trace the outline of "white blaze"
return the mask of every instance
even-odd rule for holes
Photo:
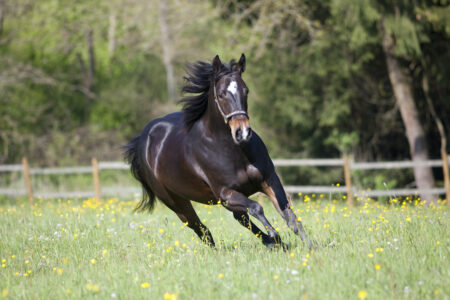
[[[236,94],[237,90],[237,85],[236,81],[231,81],[227,89],[228,91],[234,95]]]
[[[242,131],[242,136],[244,140],[246,140],[249,134],[249,131],[247,127],[244,127]]]

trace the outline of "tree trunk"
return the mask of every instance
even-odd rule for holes
[[[2,36],[3,28],[4,14],[5,9],[4,0],[0,0],[0,37]]]
[[[417,108],[413,97],[412,80],[410,76],[394,55],[395,44],[392,36],[387,32],[386,28],[382,28],[381,32],[382,38],[382,46],[385,56],[389,77],[405,128],[410,150],[411,158],[415,162],[427,161],[429,157],[428,150],[423,128],[420,122]],[[422,166],[414,167],[414,174],[417,186],[420,190],[429,189],[434,187],[434,178],[432,172],[431,167]],[[421,192],[420,197],[428,202],[436,202],[437,198],[435,195]]]
[[[172,58],[169,27],[167,19],[168,10],[167,5],[167,0],[159,0],[160,8],[160,15],[159,22],[161,34],[161,39],[163,54],[163,62],[165,67],[166,73],[167,88],[169,101],[173,101],[176,96],[176,90],[174,74],[172,62]]]
[[[95,63],[95,54],[94,49],[93,32],[91,28],[86,31],[86,37],[88,60],[88,64],[87,66],[81,54],[79,53],[76,54],[83,80],[83,92],[87,95],[91,95],[88,97],[92,97],[93,83],[94,85]]]
[[[95,57],[94,48],[93,35],[93,31],[92,29],[88,29],[87,34],[86,32],[87,38],[88,54],[89,64],[88,69],[88,73],[89,91],[92,91],[94,79],[95,69]]]
[[[443,176],[445,189],[446,193],[446,197],[447,205],[450,206],[450,184],[448,160],[447,151],[446,152],[447,141],[446,134],[444,126],[435,109],[429,91],[429,81],[428,76],[426,70],[426,65],[424,60],[422,60],[422,65],[424,69],[423,72],[422,82],[422,86],[429,109],[432,116],[435,121],[437,127],[441,138],[441,157],[443,161]]]
[[[109,21],[108,38],[108,49],[112,57],[115,49],[115,39],[116,21],[116,15],[113,13],[111,13],[109,17]]]
[[[78,62],[80,66],[80,71],[82,76],[83,82],[83,87],[84,91],[89,92],[90,92],[90,84],[89,82],[85,64],[81,54],[79,53],[76,54]]]

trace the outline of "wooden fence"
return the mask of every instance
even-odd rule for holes
[[[279,168],[288,166],[293,167],[307,166],[314,167],[343,167],[344,171],[345,186],[313,186],[291,185],[284,186],[287,193],[346,193],[349,205],[353,205],[353,198],[356,194],[361,197],[372,197],[387,196],[392,197],[425,194],[435,194],[446,195],[447,202],[450,206],[450,180],[448,174],[448,169],[449,161],[447,156],[440,160],[430,160],[418,162],[408,161],[364,162],[355,162],[351,160],[345,155],[342,159],[273,159],[275,166]],[[23,157],[22,164],[8,165],[0,165],[0,172],[23,172],[24,176],[24,189],[10,189],[0,188],[0,195],[21,196],[27,195],[31,203],[35,197],[52,198],[95,197],[101,199],[102,194],[111,196],[124,195],[128,195],[141,192],[140,188],[136,187],[100,187],[99,174],[101,170],[128,170],[129,166],[122,162],[99,162],[93,157],[91,166],[62,167],[52,168],[30,168],[27,159]],[[436,188],[421,190],[409,188],[401,189],[379,190],[359,190],[352,186],[352,181],[351,170],[358,170],[402,169],[407,168],[412,168],[417,166],[424,166],[442,168],[444,173],[445,188]],[[84,191],[49,193],[41,193],[33,191],[31,181],[32,175],[43,174],[81,174],[84,173],[92,173],[94,189],[91,191]]]

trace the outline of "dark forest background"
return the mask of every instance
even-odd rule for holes
[[[320,0],[197,1],[177,0],[85,0],[73,1],[51,0],[0,0],[0,164],[15,163],[26,155],[33,164],[49,166],[88,163],[93,156],[101,160],[122,160],[120,146],[139,133],[149,120],[180,108],[178,104],[186,62],[201,60],[210,61],[218,53],[224,61],[238,58],[242,52],[247,55],[247,70],[243,77],[250,89],[249,108],[252,125],[262,136],[273,158],[337,158],[348,152],[358,161],[394,160],[440,158],[442,138],[448,137],[450,126],[450,2],[445,0],[424,1],[418,0]],[[367,186],[385,185],[389,178],[401,185],[414,185],[413,172],[401,170],[372,176],[367,172],[358,177]],[[306,176],[288,169],[283,177],[306,184],[331,181],[341,170],[308,169]],[[440,182],[443,175],[435,170],[434,177]],[[440,121],[445,132],[437,130]],[[418,144],[425,152],[417,153]]]

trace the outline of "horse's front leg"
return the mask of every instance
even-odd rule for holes
[[[276,173],[273,173],[270,180],[264,181],[262,185],[263,190],[265,194],[269,196],[273,204],[282,217],[284,218],[287,224],[293,231],[296,235],[300,235],[301,239],[305,242],[310,250],[312,250],[312,244],[308,236],[305,231],[301,222],[296,216],[292,210],[286,197],[286,194],[282,185]]]
[[[220,197],[224,206],[229,210],[233,212],[248,213],[260,221],[266,229],[269,237],[271,239],[278,244],[282,244],[281,239],[278,233],[274,228],[269,222],[264,214],[263,208],[258,202],[251,200],[244,195],[234,190],[230,189],[223,189],[220,193]]]

